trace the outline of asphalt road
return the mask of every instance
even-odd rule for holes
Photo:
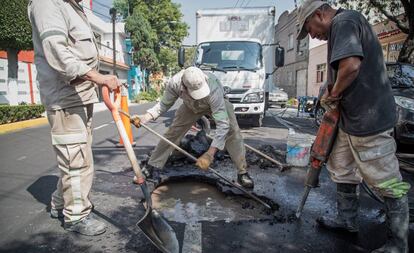
[[[0,252],[158,252],[147,240],[135,225],[144,212],[140,203],[142,196],[139,188],[131,184],[132,173],[125,152],[115,146],[119,138],[109,112],[104,111],[95,114],[93,125],[95,130],[93,147],[96,175],[92,193],[92,200],[95,206],[95,213],[108,223],[108,231],[101,236],[89,237],[68,233],[63,230],[61,221],[52,219],[47,212],[50,200],[50,195],[54,191],[58,176],[55,158],[51,145],[49,127],[45,126],[23,130],[15,133],[0,135],[0,163]],[[224,221],[202,222],[198,225],[201,252],[367,252],[381,245],[386,237],[380,205],[361,192],[361,232],[356,236],[337,234],[322,230],[315,226],[314,219],[321,214],[334,216],[335,203],[334,196],[334,185],[323,172],[321,179],[321,187],[311,192],[303,217],[300,221],[288,219],[276,220],[272,219],[229,222]],[[257,179],[258,189],[281,206],[281,210],[288,218],[294,212],[302,192],[304,170],[295,170],[280,172],[273,170],[262,170],[252,165],[252,175]],[[287,132],[286,127],[270,115],[265,119],[263,128],[242,127],[247,142],[253,145],[270,144],[283,148]],[[139,158],[150,151],[158,141],[153,135],[141,129],[133,129],[137,145],[134,149]],[[315,132],[312,120],[305,117],[295,118],[294,112],[283,116],[296,130],[311,133]],[[188,224],[171,221],[181,247],[186,243],[186,228]],[[174,110],[149,125],[155,130],[163,132],[170,123]],[[150,104],[130,107],[130,113],[143,113]],[[414,253],[414,231],[411,229],[410,243]],[[405,178],[413,183],[412,175],[404,174]],[[279,110],[272,110],[273,115],[282,112]],[[230,177],[234,172],[228,172]]]

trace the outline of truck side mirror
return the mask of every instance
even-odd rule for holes
[[[181,47],[180,47],[178,51],[178,64],[180,67],[184,67],[185,59],[185,48]]]
[[[277,46],[275,50],[275,63],[276,67],[280,67],[284,66],[284,53],[285,55],[284,49],[283,47]]]

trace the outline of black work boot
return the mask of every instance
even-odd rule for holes
[[[337,183],[337,218],[333,219],[322,217],[320,217],[316,220],[319,226],[323,227],[330,230],[345,231],[345,232],[356,233],[359,229],[357,220],[359,203],[358,202],[358,197],[356,192],[357,184],[341,184]]]
[[[239,184],[246,188],[250,188],[250,189],[254,188],[254,183],[252,179],[247,172],[243,174],[238,174],[237,181]]]
[[[58,209],[51,207],[50,213],[50,217],[54,219],[59,219],[64,218],[63,209],[62,207],[62,209]]]
[[[81,220],[73,222],[65,222],[64,225],[64,229],[68,231],[80,233],[80,234],[90,236],[94,236],[102,234],[106,231],[106,226],[103,222],[98,220],[96,216],[91,212],[90,214]]]
[[[145,164],[141,169],[142,173],[147,180],[150,179],[156,179],[159,177],[159,173],[160,169],[149,164]],[[136,176],[134,176],[133,182],[134,184],[138,184],[138,180]]]
[[[387,218],[386,222],[387,226],[387,240],[385,244],[380,248],[371,252],[376,253],[408,253],[408,235],[409,213],[407,195],[405,195],[399,199],[384,197],[384,200],[386,208],[386,214]]]

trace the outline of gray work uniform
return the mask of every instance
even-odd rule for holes
[[[33,0],[29,2],[28,9],[29,18],[32,25],[36,68],[41,100],[47,111],[48,120],[51,127],[51,137],[61,175],[57,185],[57,189],[52,196],[52,207],[59,209],[64,208],[65,222],[71,222],[79,220],[88,215],[93,206],[89,200],[89,194],[92,184],[94,171],[91,145],[92,141],[91,126],[93,107],[93,103],[98,102],[95,84],[89,81],[84,81],[79,78],[98,66],[98,52],[92,30],[82,9],[74,0],[65,1],[59,0]]]
[[[396,146],[394,138],[390,135],[396,120],[395,104],[390,84],[387,75],[382,53],[382,48],[375,33],[366,19],[359,12],[339,9],[332,22],[328,37],[328,83],[333,84],[336,80],[339,63],[341,59],[354,56],[361,58],[361,65],[358,75],[351,85],[343,92],[340,104],[340,111],[341,115],[338,134],[327,164],[332,180],[337,183],[359,184],[363,179],[373,188],[383,196],[393,198],[399,198],[406,194],[410,186],[407,182],[402,182],[398,160],[395,154]]]
[[[217,78],[212,74],[208,72],[208,83],[210,90],[210,94],[205,98],[198,100],[191,98],[184,88],[181,80],[184,71],[181,71],[172,77],[168,83],[165,90],[161,101],[152,108],[147,111],[155,120],[164,112],[168,111],[178,98],[182,99],[183,103],[178,109],[175,114],[174,120],[164,136],[171,141],[178,144],[194,123],[204,115],[210,115],[214,120],[216,124],[216,129],[211,146],[221,150],[226,149],[230,155],[238,170],[238,174],[242,174],[246,173],[247,164],[245,158],[245,149],[244,144],[232,105],[228,100],[224,98],[224,92],[222,86]],[[175,149],[163,141],[160,141],[153,152],[148,163],[153,166],[159,168],[163,168],[170,154]]]

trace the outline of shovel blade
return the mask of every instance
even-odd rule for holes
[[[142,230],[146,237],[160,250],[165,253],[179,253],[179,244],[174,230],[162,216],[155,210],[148,208],[146,212],[144,217],[137,223],[138,227]]]

